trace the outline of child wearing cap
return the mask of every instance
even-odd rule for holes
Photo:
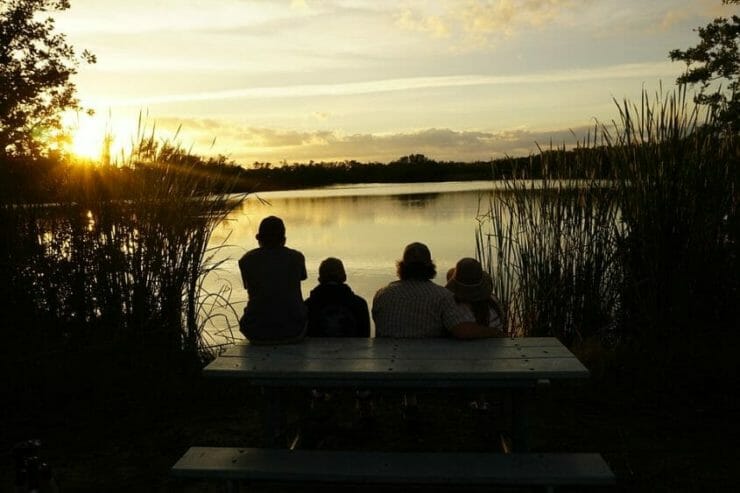
[[[346,283],[346,274],[341,259],[330,257],[321,262],[319,269],[319,285],[314,288],[305,302],[308,312],[307,337],[370,337],[369,309],[366,301],[354,293]],[[321,389],[312,389],[311,408],[314,414],[313,432],[320,432],[326,422],[332,419],[333,407],[329,402],[332,398],[332,394]],[[366,390],[355,390],[356,406],[360,414],[360,426],[369,425],[373,419],[373,405],[370,392]]]
[[[308,320],[307,337],[370,337],[370,331],[369,312],[367,302],[361,297],[355,294],[346,283],[346,275],[343,264],[340,259],[330,257],[321,262],[319,269],[319,285],[313,289],[305,302],[308,309]]]

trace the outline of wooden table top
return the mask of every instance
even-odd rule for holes
[[[210,377],[226,377],[246,379],[255,384],[269,386],[410,387],[510,387],[535,385],[538,380],[576,379],[587,378],[589,373],[573,354],[555,338],[509,338],[474,340],[462,340],[438,338],[414,339],[368,338],[307,338],[298,343],[282,345],[237,344],[205,367],[204,374]]]

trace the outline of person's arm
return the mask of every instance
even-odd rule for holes
[[[474,322],[462,322],[452,327],[448,330],[456,339],[473,339],[488,338],[503,337],[503,332],[494,328],[481,326]]]
[[[239,259],[238,264],[240,271],[241,277],[243,282],[243,286],[246,290],[248,287],[247,280],[247,276],[246,272],[247,268],[247,261],[244,255]]]
[[[302,281],[307,279],[307,272],[305,264],[305,259],[304,255],[300,252],[298,252],[299,258],[299,264],[300,273],[299,271],[300,280]]]
[[[502,331],[480,325],[476,322],[471,310],[466,306],[457,303],[454,299],[452,292],[444,296],[440,301],[440,306],[442,311],[443,323],[449,333],[454,337],[458,339],[474,339],[500,337]]]
[[[356,299],[356,315],[357,317],[359,337],[370,337],[370,326],[369,311],[367,303],[364,299],[358,296]]]

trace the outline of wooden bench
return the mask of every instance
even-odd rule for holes
[[[227,480],[230,491],[238,491],[238,480],[295,483],[391,484],[481,486],[485,485],[546,487],[550,492],[555,486],[576,485],[612,485],[615,481],[614,474],[600,455],[595,453],[509,454],[487,453],[415,452],[375,452],[209,447],[191,447],[171,469],[174,477]]]

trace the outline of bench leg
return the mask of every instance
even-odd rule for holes
[[[532,392],[532,388],[518,388],[512,390],[512,420],[513,446],[514,452],[528,452],[530,447],[529,438],[530,431],[529,427]]]
[[[284,439],[280,440],[284,435],[286,423],[286,412],[283,404],[283,388],[264,387],[265,405],[265,437],[268,448],[285,448]]]
[[[238,493],[239,491],[239,484],[238,480],[227,480],[226,485],[227,493]]]

